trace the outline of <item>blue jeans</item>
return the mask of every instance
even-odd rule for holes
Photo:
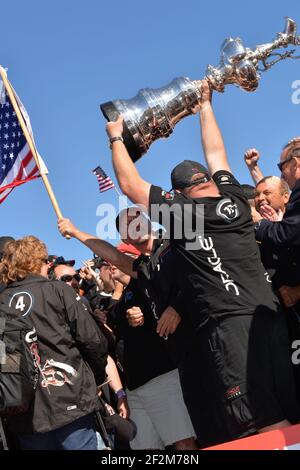
[[[19,435],[19,439],[22,450],[97,450],[97,441],[94,423],[94,419],[93,414],[89,414],[70,423],[69,424],[55,430],[45,433],[40,433],[29,435]]]

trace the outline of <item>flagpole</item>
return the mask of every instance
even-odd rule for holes
[[[116,192],[119,197],[119,198],[124,199],[122,200],[126,203],[126,207],[128,204],[127,200],[125,196],[125,195],[121,193],[115,185],[114,184],[114,188]]]
[[[52,204],[55,212],[58,218],[59,219],[63,217],[57,201],[47,175],[43,174],[41,170],[39,159],[35,145],[26,125],[24,118],[19,108],[14,92],[10,83],[7,78],[6,73],[2,66],[0,66],[0,75],[10,100],[15,112],[24,135],[31,151],[40,173]]]
[[[124,200],[126,207],[128,204],[127,199],[125,195],[121,193],[110,177],[107,176],[107,175],[102,168],[103,167],[98,166],[94,170],[90,171],[97,177],[99,186],[100,193],[103,192],[102,190],[101,192],[101,181],[99,178],[101,175],[101,178],[107,179],[109,179],[113,185],[108,188],[109,189],[113,188],[116,192],[119,198]],[[101,174],[98,173],[100,170]],[[108,189],[104,189],[104,191],[107,190]]]

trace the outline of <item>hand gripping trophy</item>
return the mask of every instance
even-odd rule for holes
[[[175,126],[181,119],[198,111],[201,97],[201,80],[192,80],[186,77],[176,78],[165,87],[154,89],[147,88],[140,90],[134,98],[127,100],[117,100],[108,102],[101,105],[101,109],[106,119],[113,122],[121,113],[124,118],[124,130],[123,134],[124,142],[133,161],[137,160],[148,151],[151,144],[156,140],[163,137],[167,137],[172,133]],[[275,51],[282,48],[286,48],[290,45],[300,45],[300,36],[297,36],[297,25],[291,18],[287,18],[284,32],[278,33],[276,39],[272,42],[259,45],[253,50],[244,46],[240,38],[229,38],[224,41],[221,47],[221,57],[219,65],[216,67],[209,65],[206,72],[206,77],[212,89],[223,93],[226,84],[234,84],[247,91],[255,91],[258,86],[261,72],[267,71],[276,63],[286,58],[299,59],[294,54],[296,49],[290,49],[281,54]],[[266,60],[271,57],[275,57],[270,62]]]

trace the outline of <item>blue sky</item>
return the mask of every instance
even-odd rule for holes
[[[100,219],[96,214],[99,204],[113,204],[118,208],[118,199],[113,189],[101,195],[91,170],[100,164],[110,176],[114,177],[105,129],[105,121],[99,109],[100,103],[119,98],[131,98],[143,87],[163,87],[175,77],[186,76],[195,79],[203,78],[207,64],[216,65],[219,61],[219,47],[227,36],[239,36],[249,48],[272,40],[284,26],[284,17],[288,15],[300,23],[300,1],[268,2],[252,0],[251,6],[236,0],[207,2],[192,0],[185,2],[174,0],[144,2],[135,0],[107,2],[98,0],[41,2],[36,0],[16,1],[1,4],[1,29],[0,64],[8,69],[8,76],[18,93],[30,116],[37,146],[49,169],[49,177],[63,213],[82,229],[94,234]],[[232,86],[227,87],[224,94],[214,94],[214,106],[225,141],[232,169],[241,182],[251,182],[243,161],[243,152],[250,147],[257,147],[262,153],[261,166],[265,174],[277,174],[276,166],[282,146],[292,137],[300,134],[299,122],[300,106],[292,103],[292,83],[300,78],[300,61],[286,61],[277,65],[262,77],[259,88],[254,94],[248,94]],[[0,234],[21,237],[28,234],[34,234],[46,242],[50,253],[76,258],[78,264],[91,255],[89,250],[74,240],[65,241],[56,230],[56,217],[41,181],[37,180],[14,190],[0,207]],[[203,160],[197,116],[191,116],[179,123],[170,137],[153,144],[148,153],[137,164],[140,172],[146,180],[170,189],[170,170],[183,159]]]

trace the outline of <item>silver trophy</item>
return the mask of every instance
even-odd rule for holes
[[[124,118],[124,130],[123,134],[124,142],[133,161],[137,160],[146,153],[153,142],[162,137],[166,138],[172,133],[175,126],[184,117],[198,112],[201,98],[201,80],[192,80],[186,77],[176,78],[165,87],[154,89],[148,88],[140,90],[134,98],[127,100],[116,100],[105,103],[100,106],[103,114],[108,121],[114,121],[121,113]],[[286,48],[290,45],[300,45],[300,36],[297,36],[297,25],[291,18],[287,18],[284,32],[278,33],[275,41],[265,44],[259,45],[253,50],[245,47],[240,38],[229,38],[224,41],[221,47],[221,58],[218,67],[208,65],[205,77],[209,82],[212,89],[223,93],[226,84],[234,84],[247,91],[255,91],[258,86],[261,72],[267,71],[276,63],[287,58],[299,59],[294,54],[296,49],[290,49],[281,54],[273,51],[282,48]],[[271,61],[267,62],[268,57],[276,57]]]

